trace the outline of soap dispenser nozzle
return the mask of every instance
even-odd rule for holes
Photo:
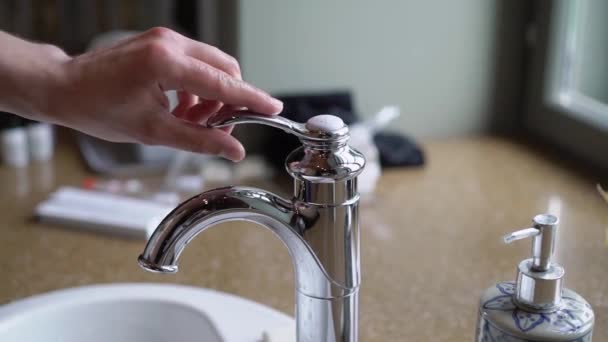
[[[561,301],[562,281],[564,270],[559,264],[551,261],[554,251],[558,219],[556,216],[548,214],[541,214],[535,216],[533,220],[533,227],[522,229],[503,236],[504,243],[510,243],[517,240],[533,237],[532,254],[532,258],[524,260],[519,264],[516,288],[515,301],[519,304],[541,310],[545,310],[553,308]]]
[[[532,269],[536,271],[543,272],[549,270],[551,264],[551,260],[554,250],[556,231],[558,220],[556,216],[548,214],[541,214],[535,216],[533,220],[534,224],[532,228],[527,228],[516,231],[506,235],[503,238],[505,243],[510,243],[514,241],[526,238],[533,237],[532,255],[533,259]]]

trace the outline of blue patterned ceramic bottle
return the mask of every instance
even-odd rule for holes
[[[516,282],[503,282],[486,290],[481,299],[479,317],[475,342],[569,341],[574,342],[591,342],[594,322],[594,313],[588,302],[576,293],[568,289],[563,289],[562,279],[565,271],[562,266],[552,261],[558,218],[552,215],[542,214],[533,218],[534,226],[511,233],[504,237],[506,243],[533,236],[532,258],[524,260],[519,264]]]

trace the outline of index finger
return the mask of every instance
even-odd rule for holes
[[[227,104],[246,107],[254,111],[266,114],[276,114],[282,111],[283,103],[263,91],[242,80],[236,78],[197,59],[187,56],[182,56],[175,67],[165,76],[169,78],[169,83],[178,84],[180,88],[203,98],[208,99],[217,100]]]
[[[225,72],[238,79],[242,79],[240,68],[239,64],[235,58],[224,52],[216,47],[207,44],[185,37],[186,42],[185,51],[187,55],[199,60]]]

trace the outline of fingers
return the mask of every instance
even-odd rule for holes
[[[242,80],[241,72],[239,64],[235,58],[215,47],[185,37],[185,50],[186,54],[218,69],[240,80]]]
[[[218,101],[210,100],[203,100],[202,102],[191,107],[184,115],[180,116],[181,119],[194,123],[205,124],[209,117],[219,113],[234,112],[244,109],[243,107],[237,107],[229,105],[225,105]],[[219,128],[229,134],[231,133],[234,127],[233,125]]]
[[[265,92],[245,82],[241,78],[240,67],[235,59],[216,48],[190,39],[166,28],[154,28],[141,35],[145,41],[142,49],[143,55],[153,72],[157,82],[164,90],[172,89],[183,90],[203,98],[216,100],[228,104],[248,107],[251,110],[267,114],[278,114],[282,109],[282,103]]]
[[[164,75],[166,83],[170,85],[178,85],[182,89],[206,99],[214,99],[229,104],[240,106],[244,106],[254,111],[266,114],[278,114],[282,109],[282,102],[273,98],[263,91],[245,82],[194,58],[186,56],[176,57],[175,66],[168,69]]]
[[[245,156],[245,152],[244,148],[240,142],[229,134],[219,129],[213,129],[205,128],[199,125],[187,122],[171,116],[167,116],[162,123],[162,134],[157,137],[161,139],[155,143],[167,146],[197,153],[203,153],[217,155],[233,161],[241,161]]]
[[[188,111],[181,118],[188,121],[195,123],[204,123],[208,117],[218,112],[222,106],[222,102],[205,100],[204,101],[195,105],[188,109]]]
[[[167,28],[159,27],[155,27],[134,38],[142,38],[151,41],[155,40],[171,46],[173,50],[180,51],[184,54],[199,60],[220,70],[236,78],[241,79],[241,73],[239,64],[235,58],[215,47],[189,38]]]
[[[221,114],[233,112],[237,112],[246,109],[246,107],[235,106],[231,105],[224,105],[217,113],[217,114]],[[221,129],[230,134],[231,134],[234,128],[234,125],[229,125],[231,126],[226,126],[219,129]]]
[[[197,101],[197,97],[187,92],[182,91],[178,91],[177,94],[178,101],[178,105],[173,109],[172,114],[179,118],[183,118],[188,112],[191,107],[195,105]]]

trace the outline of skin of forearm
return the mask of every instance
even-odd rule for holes
[[[62,81],[63,66],[71,59],[58,47],[46,44],[41,44],[29,42],[0,31],[0,110],[17,114],[28,118],[37,120],[54,121],[48,115],[53,98]]]

